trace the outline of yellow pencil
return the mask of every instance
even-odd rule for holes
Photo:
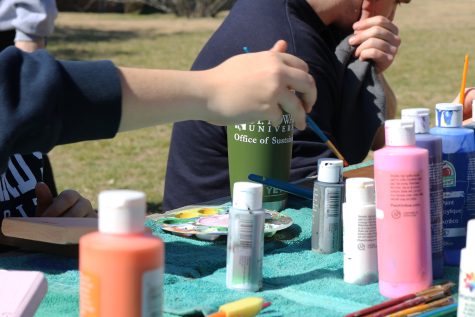
[[[462,80],[461,85],[459,101],[460,104],[464,105],[465,97],[465,91],[467,75],[468,70],[469,56],[470,55],[466,54],[465,57],[463,72]]]
[[[452,304],[454,301],[452,296],[448,296],[438,300],[428,303],[421,304],[413,307],[402,310],[392,314],[388,315],[388,317],[402,317],[407,316],[410,314],[419,313],[432,309],[441,307]]]

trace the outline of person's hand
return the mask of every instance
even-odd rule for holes
[[[474,99],[475,101],[475,87],[465,88],[465,95],[463,109],[463,120],[467,120],[472,118],[472,103]],[[460,92],[452,102],[453,103],[459,103],[460,99]],[[470,124],[471,122],[473,120],[470,120]]]
[[[45,48],[45,39],[43,38],[39,38],[33,41],[21,41],[19,40],[15,41],[15,46],[19,49],[30,53],[36,51],[34,50]]]
[[[260,120],[269,120],[275,125],[280,123],[284,111],[292,115],[295,121],[295,125],[299,130],[306,127],[305,119],[306,113],[310,111],[316,100],[317,92],[313,77],[308,74],[308,67],[306,63],[297,57],[284,53],[287,46],[285,41],[278,41],[270,51],[256,53],[240,54],[229,59],[218,66],[208,71],[210,83],[209,96],[207,105],[211,118],[207,118],[207,121],[222,125]],[[298,92],[298,97],[293,91]]]
[[[66,190],[62,192],[56,197],[54,198],[49,188],[45,183],[40,182],[35,186],[35,191],[37,198],[37,205],[36,216],[47,217],[90,217],[97,218],[97,213],[92,207],[90,201],[81,196],[79,193],[73,190]]]
[[[353,24],[354,35],[349,40],[349,44],[356,47],[355,56],[361,60],[370,60],[374,61],[378,73],[382,73],[384,71],[393,63],[399,47],[401,43],[401,39],[398,35],[399,31],[396,25],[390,20],[392,19],[382,16],[376,16],[370,17],[363,12],[360,20]]]

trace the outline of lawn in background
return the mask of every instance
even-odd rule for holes
[[[473,0],[414,0],[408,5],[402,5],[398,10],[396,19],[403,42],[394,64],[386,73],[386,77],[398,97],[399,109],[410,107],[434,107],[435,103],[452,101],[459,89],[465,53],[469,53],[471,58],[467,86],[475,86],[475,6]],[[224,18],[191,20],[165,15],[149,15],[145,16],[108,14],[60,13],[54,35],[50,38],[49,49],[57,58],[78,60],[99,59],[109,59],[122,66],[188,69],[201,48]],[[163,193],[164,176],[168,151],[171,125],[163,125],[158,127],[120,134],[113,140],[87,142],[57,147],[50,153],[59,190],[73,188],[91,200],[96,208],[97,196],[101,190],[115,188],[128,188],[147,192],[150,212],[160,211]]]

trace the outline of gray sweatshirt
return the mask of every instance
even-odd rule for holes
[[[54,31],[54,21],[57,16],[57,9],[55,0],[0,0],[0,31],[16,29],[16,34],[15,41],[31,41],[41,37],[47,37]]]

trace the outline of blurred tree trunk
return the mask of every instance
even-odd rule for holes
[[[194,16],[201,17],[214,17],[222,10],[227,6],[231,6],[229,5],[234,1],[226,0],[198,0],[195,7]]]
[[[140,3],[148,5],[164,12],[172,12],[178,16],[195,17],[214,17],[221,11],[229,9],[236,0],[108,0],[115,2],[121,2],[127,5],[136,3]]]

